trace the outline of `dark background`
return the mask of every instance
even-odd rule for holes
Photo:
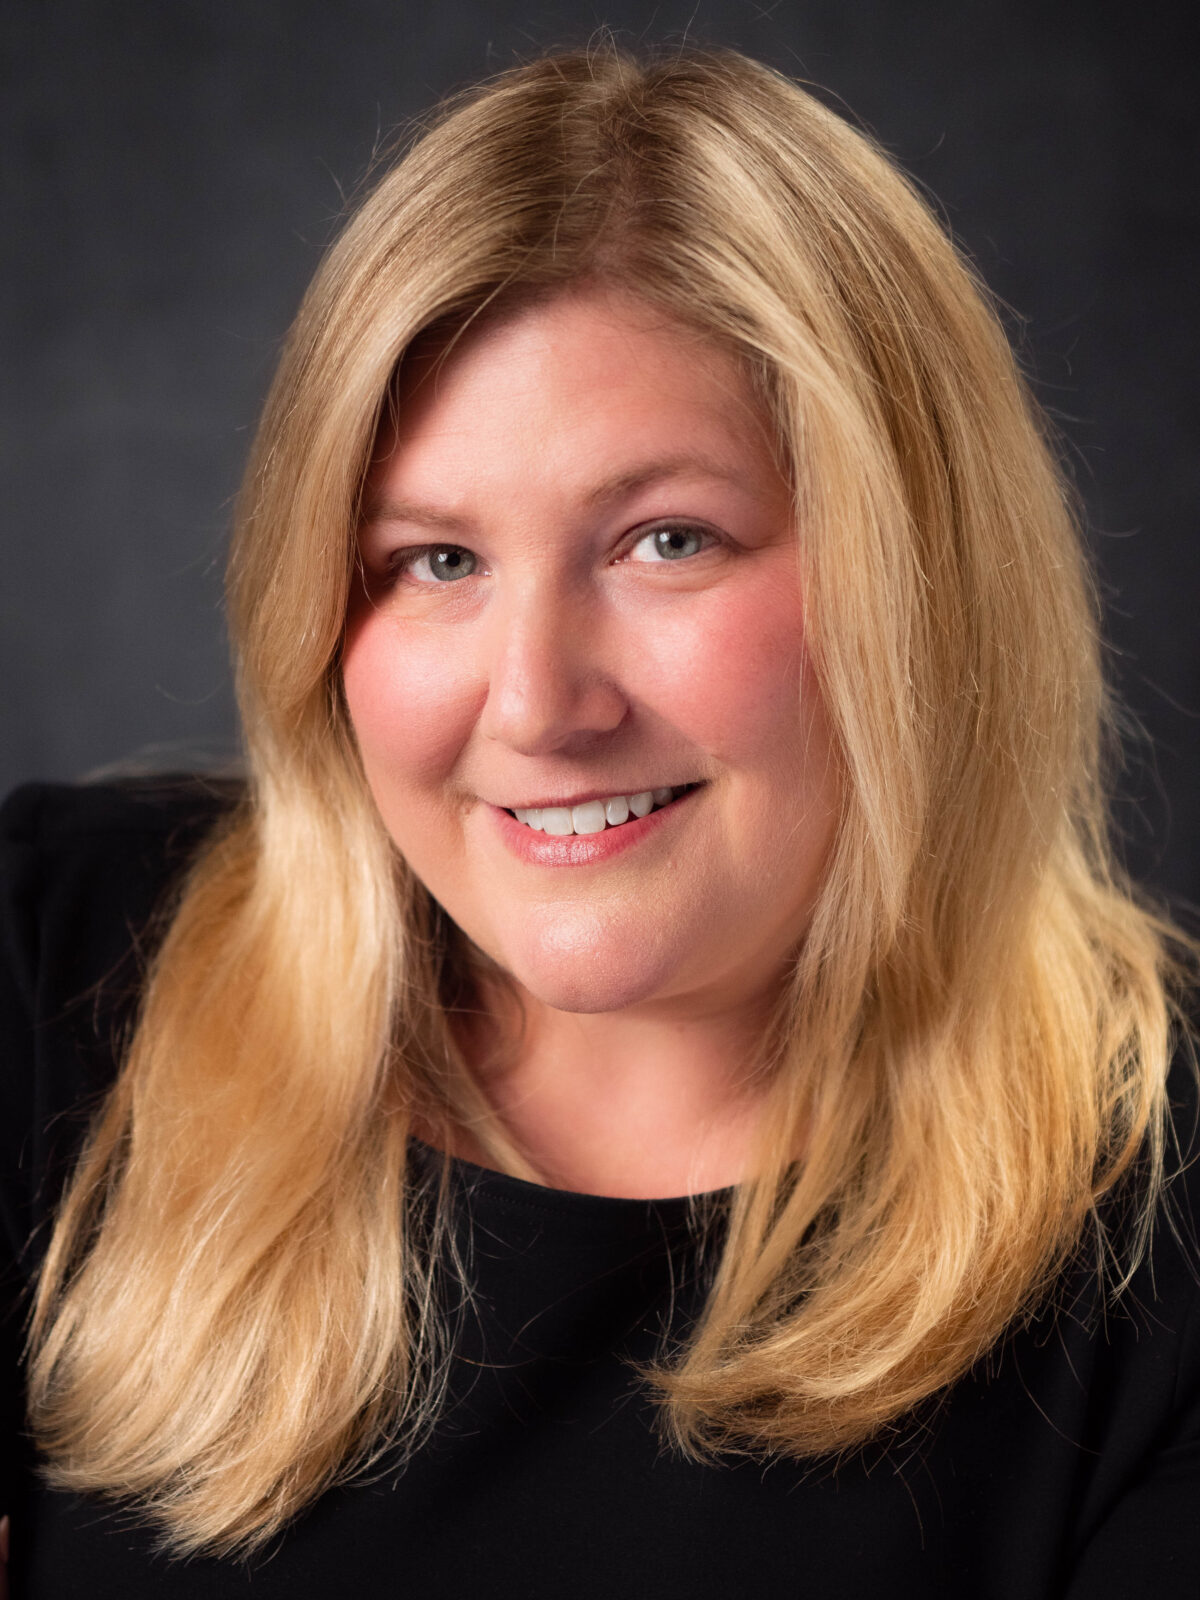
[[[1084,499],[1105,597],[1114,674],[1141,734],[1133,738],[1119,815],[1133,869],[1171,895],[1200,902],[1200,554],[1195,531],[1200,484],[1195,438],[1200,350],[1194,304],[1200,269],[1195,51],[1182,5],[852,0],[766,5],[740,0],[608,6],[324,0],[6,0],[0,19],[3,501],[0,788],[29,777],[73,777],[134,754],[176,766],[237,749],[219,595],[232,496],[257,410],[292,311],[380,138],[447,90],[552,44],[582,42],[603,22],[629,41],[683,37],[733,45],[826,88],[937,197],[944,216],[1005,304],[1023,362],[1063,433],[1069,466]]]

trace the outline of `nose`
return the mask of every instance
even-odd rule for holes
[[[628,713],[628,699],[617,678],[611,649],[603,648],[596,596],[553,596],[538,586],[493,613],[487,694],[479,722],[479,732],[523,755],[581,754],[620,725]]]

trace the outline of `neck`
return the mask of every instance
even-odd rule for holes
[[[763,1000],[706,1010],[679,1004],[586,1015],[556,1011],[522,992],[518,1009],[511,994],[489,997],[490,1039],[468,1039],[467,1048],[487,1097],[520,1148],[551,1186],[596,1194],[650,1198],[728,1187],[744,1178],[765,1084],[757,1068],[769,1013]]]

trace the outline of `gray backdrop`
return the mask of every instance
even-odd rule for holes
[[[4,556],[0,787],[29,777],[68,778],[140,752],[178,765],[237,747],[218,594],[232,492],[283,331],[378,137],[446,90],[549,44],[581,41],[602,21],[630,39],[676,37],[730,43],[827,88],[937,196],[952,227],[1006,303],[1025,364],[1066,437],[1101,574],[1115,674],[1142,734],[1134,741],[1120,816],[1134,870],[1171,894],[1200,901],[1200,652],[1195,425],[1200,351],[1193,301],[1199,279],[1195,62],[1182,5],[1063,0],[838,0],[538,6],[486,0],[438,6],[405,0],[7,0],[0,17],[3,339]]]

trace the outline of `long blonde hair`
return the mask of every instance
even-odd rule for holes
[[[250,775],[247,798],[194,864],[154,964],[132,1045],[63,1201],[35,1303],[30,1380],[31,1424],[57,1484],[140,1502],[176,1550],[247,1551],[383,1446],[414,1451],[435,1423],[449,1358],[430,1277],[447,1229],[448,1188],[417,1196],[405,1156],[415,1117],[447,1134],[465,1127],[500,1171],[540,1179],[484,1099],[446,1021],[457,956],[443,919],[385,834],[361,773],[340,690],[339,649],[353,564],[357,501],[379,417],[403,354],[422,330],[585,281],[617,283],[736,352],[758,376],[795,483],[817,670],[845,772],[845,800],[827,876],[770,1038],[765,1110],[751,1178],[736,1188],[703,1316],[678,1356],[645,1370],[669,1441],[697,1460],[719,1452],[813,1454],[861,1444],[967,1370],[1041,1294],[1140,1151],[1142,1219],[1150,1218],[1162,1165],[1169,931],[1136,903],[1111,868],[1100,772],[1106,712],[1093,594],[1066,490],[993,309],[922,199],[871,142],[790,81],[734,53],[688,52],[640,61],[609,45],[516,68],[447,105],[368,197],[326,258],[294,324],[247,471],[228,588]]]

